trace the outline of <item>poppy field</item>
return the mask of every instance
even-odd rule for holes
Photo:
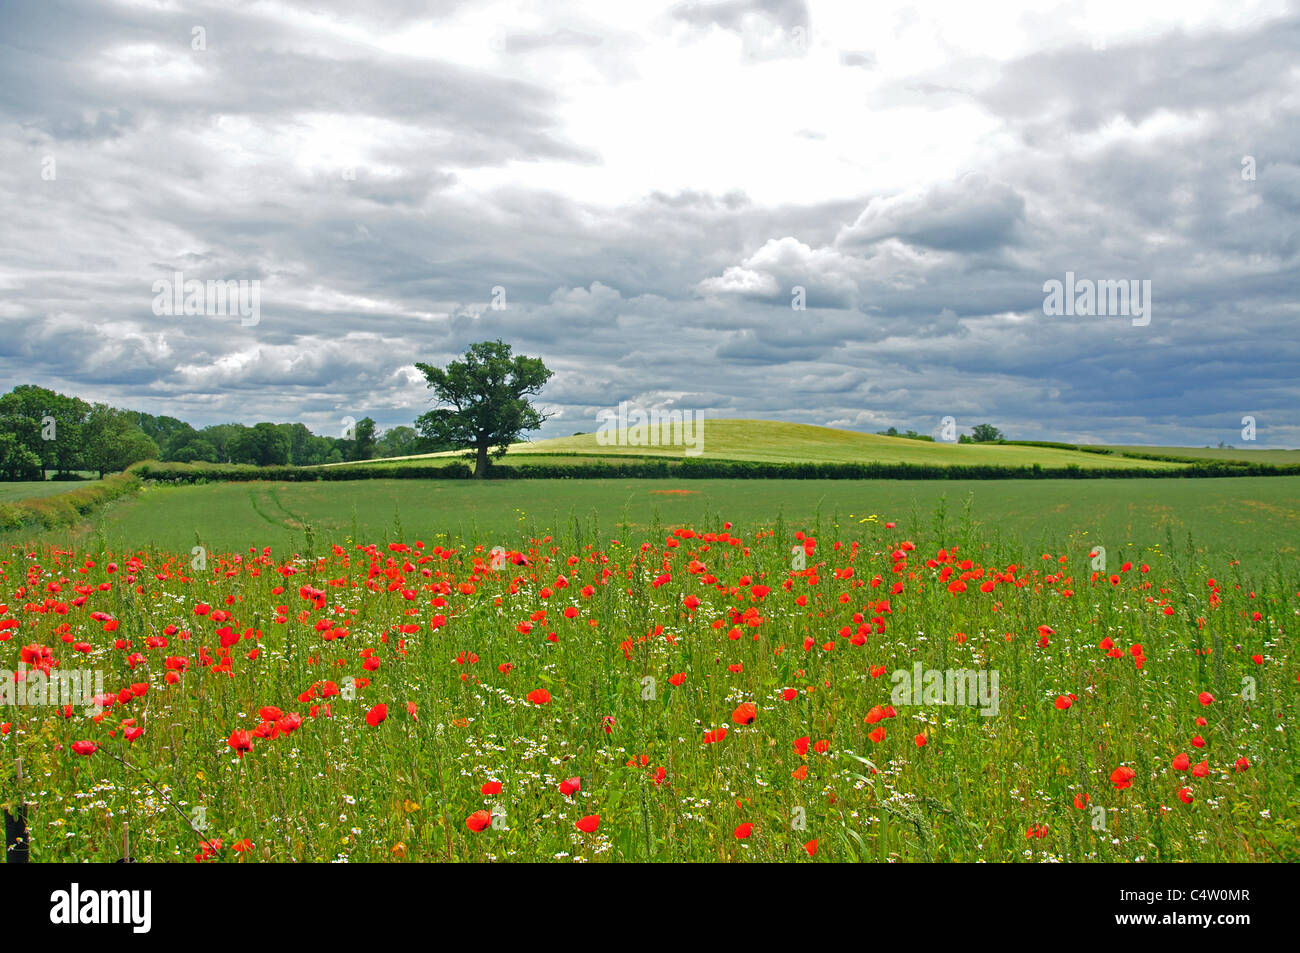
[[[576,520],[565,530],[470,538],[391,531],[371,541],[341,532],[294,551],[117,550],[52,545],[7,547],[0,565],[0,657],[9,690],[0,713],[0,794],[11,817],[24,816],[32,862],[134,859],[149,862],[1066,861],[1070,862],[1285,861],[1300,857],[1300,770],[1294,738],[1300,669],[1295,643],[1300,584],[1293,559],[1218,560],[1165,543],[1103,553],[1085,543],[1046,551],[976,526],[880,512],[833,523],[717,519],[586,532]],[[89,698],[60,697],[73,671],[93,675]]]

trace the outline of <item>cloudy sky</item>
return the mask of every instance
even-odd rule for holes
[[[295,421],[334,435],[345,416],[403,425],[430,406],[415,360],[443,364],[475,341],[500,337],[556,371],[540,402],[555,415],[540,436],[595,430],[598,412],[624,401],[725,417],[760,417],[875,431],[891,425],[931,433],[946,414],[964,428],[990,420],[1012,437],[1106,442],[1241,445],[1242,416],[1257,418],[1259,446],[1300,446],[1300,4],[1275,0],[991,4],[721,0],[518,3],[487,0],[0,1],[0,385],[30,383],[196,423]],[[1151,318],[1044,314],[1045,281],[1077,279],[1151,281]],[[157,315],[154,286],[179,272],[187,279],[260,281],[257,323],[233,314]]]

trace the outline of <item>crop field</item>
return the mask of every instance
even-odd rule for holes
[[[1228,447],[1220,448],[1216,447],[1196,448],[1151,446],[1116,446],[1103,447],[1115,453],[1136,453],[1179,458],[1190,460],[1215,461],[1236,461],[1261,464],[1284,465],[1300,464],[1300,450],[1280,449],[1248,449]]]
[[[134,860],[191,862],[326,861],[1285,861],[1300,858],[1300,754],[1297,750],[1300,479],[1279,478],[957,482],[648,480],[390,481],[154,487],[105,507],[81,528],[8,540],[0,567],[0,662],[14,674],[0,716],[0,755],[9,766],[0,794],[11,811],[24,804],[32,861],[118,860],[126,827]]]
[[[337,483],[256,482],[147,488],[136,497],[114,503],[77,529],[10,535],[10,542],[58,543],[121,552],[145,548],[181,553],[201,544],[210,552],[239,552],[269,546],[280,556],[305,550],[309,533],[321,543],[343,540],[470,539],[492,546],[532,533],[558,533],[578,524],[593,541],[644,533],[652,524],[684,525],[719,519],[768,528],[778,519],[842,532],[887,513],[904,525],[930,529],[941,508],[951,521],[968,508],[983,537],[1014,542],[1026,548],[1074,550],[1099,543],[1137,555],[1173,540],[1195,553],[1206,568],[1238,558],[1258,567],[1300,556],[1300,477],[1250,477],[1229,479],[924,481],[774,480],[533,480],[521,481],[371,480]]]
[[[1172,469],[1177,464],[1042,446],[944,443],[878,435],[825,427],[762,420],[712,419],[696,421],[690,434],[645,426],[610,430],[604,436],[592,433],[513,444],[501,464],[605,460],[612,461],[629,458],[682,458],[685,448],[698,449],[698,459],[788,463],[862,463],[988,466],[1016,467],[1037,465],[1049,467]],[[454,451],[393,459],[391,465],[437,462],[460,455]]]

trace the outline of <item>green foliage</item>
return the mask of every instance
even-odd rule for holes
[[[242,430],[232,438],[227,447],[231,462],[265,466],[287,465],[289,461],[291,446],[290,438],[274,424],[265,422]]]

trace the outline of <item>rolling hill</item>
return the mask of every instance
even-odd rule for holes
[[[937,443],[793,423],[740,419],[707,419],[701,425],[698,459],[782,463],[876,463],[895,464],[1023,466],[1064,467],[1073,465],[1087,469],[1116,468],[1166,469],[1178,467],[1176,463],[1128,458],[1109,452],[1090,452],[1053,447],[1009,444],[971,444]],[[513,444],[502,464],[528,462],[559,464],[566,462],[617,461],[633,458],[684,458],[683,445],[653,446],[628,445],[628,438],[646,440],[644,433],[622,430],[605,435],[614,445],[601,445],[595,433]],[[384,464],[398,466],[408,462],[429,462],[459,456],[458,452],[446,452],[365,462],[369,465]]]

